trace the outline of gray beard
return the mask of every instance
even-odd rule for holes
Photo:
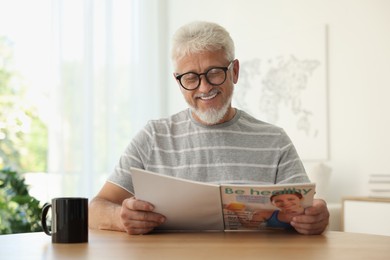
[[[222,108],[218,110],[216,109],[211,109],[204,112],[198,110],[191,106],[190,107],[192,112],[203,122],[208,125],[214,125],[216,124],[223,119],[223,117],[227,114],[230,107],[231,103],[232,96],[231,95],[228,101]]]

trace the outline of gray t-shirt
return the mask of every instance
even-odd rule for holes
[[[109,176],[108,180],[134,194],[133,184],[129,167],[135,167],[171,176],[197,181],[215,183],[248,183],[265,184],[288,183],[305,183],[309,181],[302,163],[293,144],[283,129],[256,119],[245,112],[237,109],[235,117],[231,120],[222,124],[207,126],[200,124],[192,118],[191,111],[187,109],[168,118],[150,121],[134,138],[123,153],[113,173]]]

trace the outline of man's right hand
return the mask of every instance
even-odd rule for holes
[[[138,200],[134,197],[132,197],[127,199],[123,200],[120,214],[121,221],[125,231],[129,234],[134,235],[145,234],[150,232],[156,227],[160,225],[165,222],[166,218],[162,215],[158,213],[153,212],[154,208],[152,204],[144,201]]]

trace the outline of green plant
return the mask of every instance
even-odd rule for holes
[[[28,191],[28,186],[26,185],[24,177],[23,177],[15,171],[8,168],[0,170],[0,234],[20,233],[29,232],[36,232],[42,230],[40,223],[40,217],[42,209],[40,205],[40,201],[30,195]]]
[[[12,55],[13,56],[12,44],[7,38],[0,36],[0,169],[8,165],[18,172],[46,172],[47,164],[48,128],[40,116],[37,108],[27,94],[29,88],[26,84],[21,74],[13,69]]]

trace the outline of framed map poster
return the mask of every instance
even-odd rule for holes
[[[240,74],[238,83],[235,87],[235,93],[233,101],[234,105],[246,111],[260,120],[282,127],[291,138],[298,151],[302,160],[307,161],[320,161],[328,159],[328,103],[327,80],[327,28],[325,26],[313,30],[296,33],[286,34],[280,37],[262,38],[260,34],[251,41],[248,45],[236,50],[240,61]]]

